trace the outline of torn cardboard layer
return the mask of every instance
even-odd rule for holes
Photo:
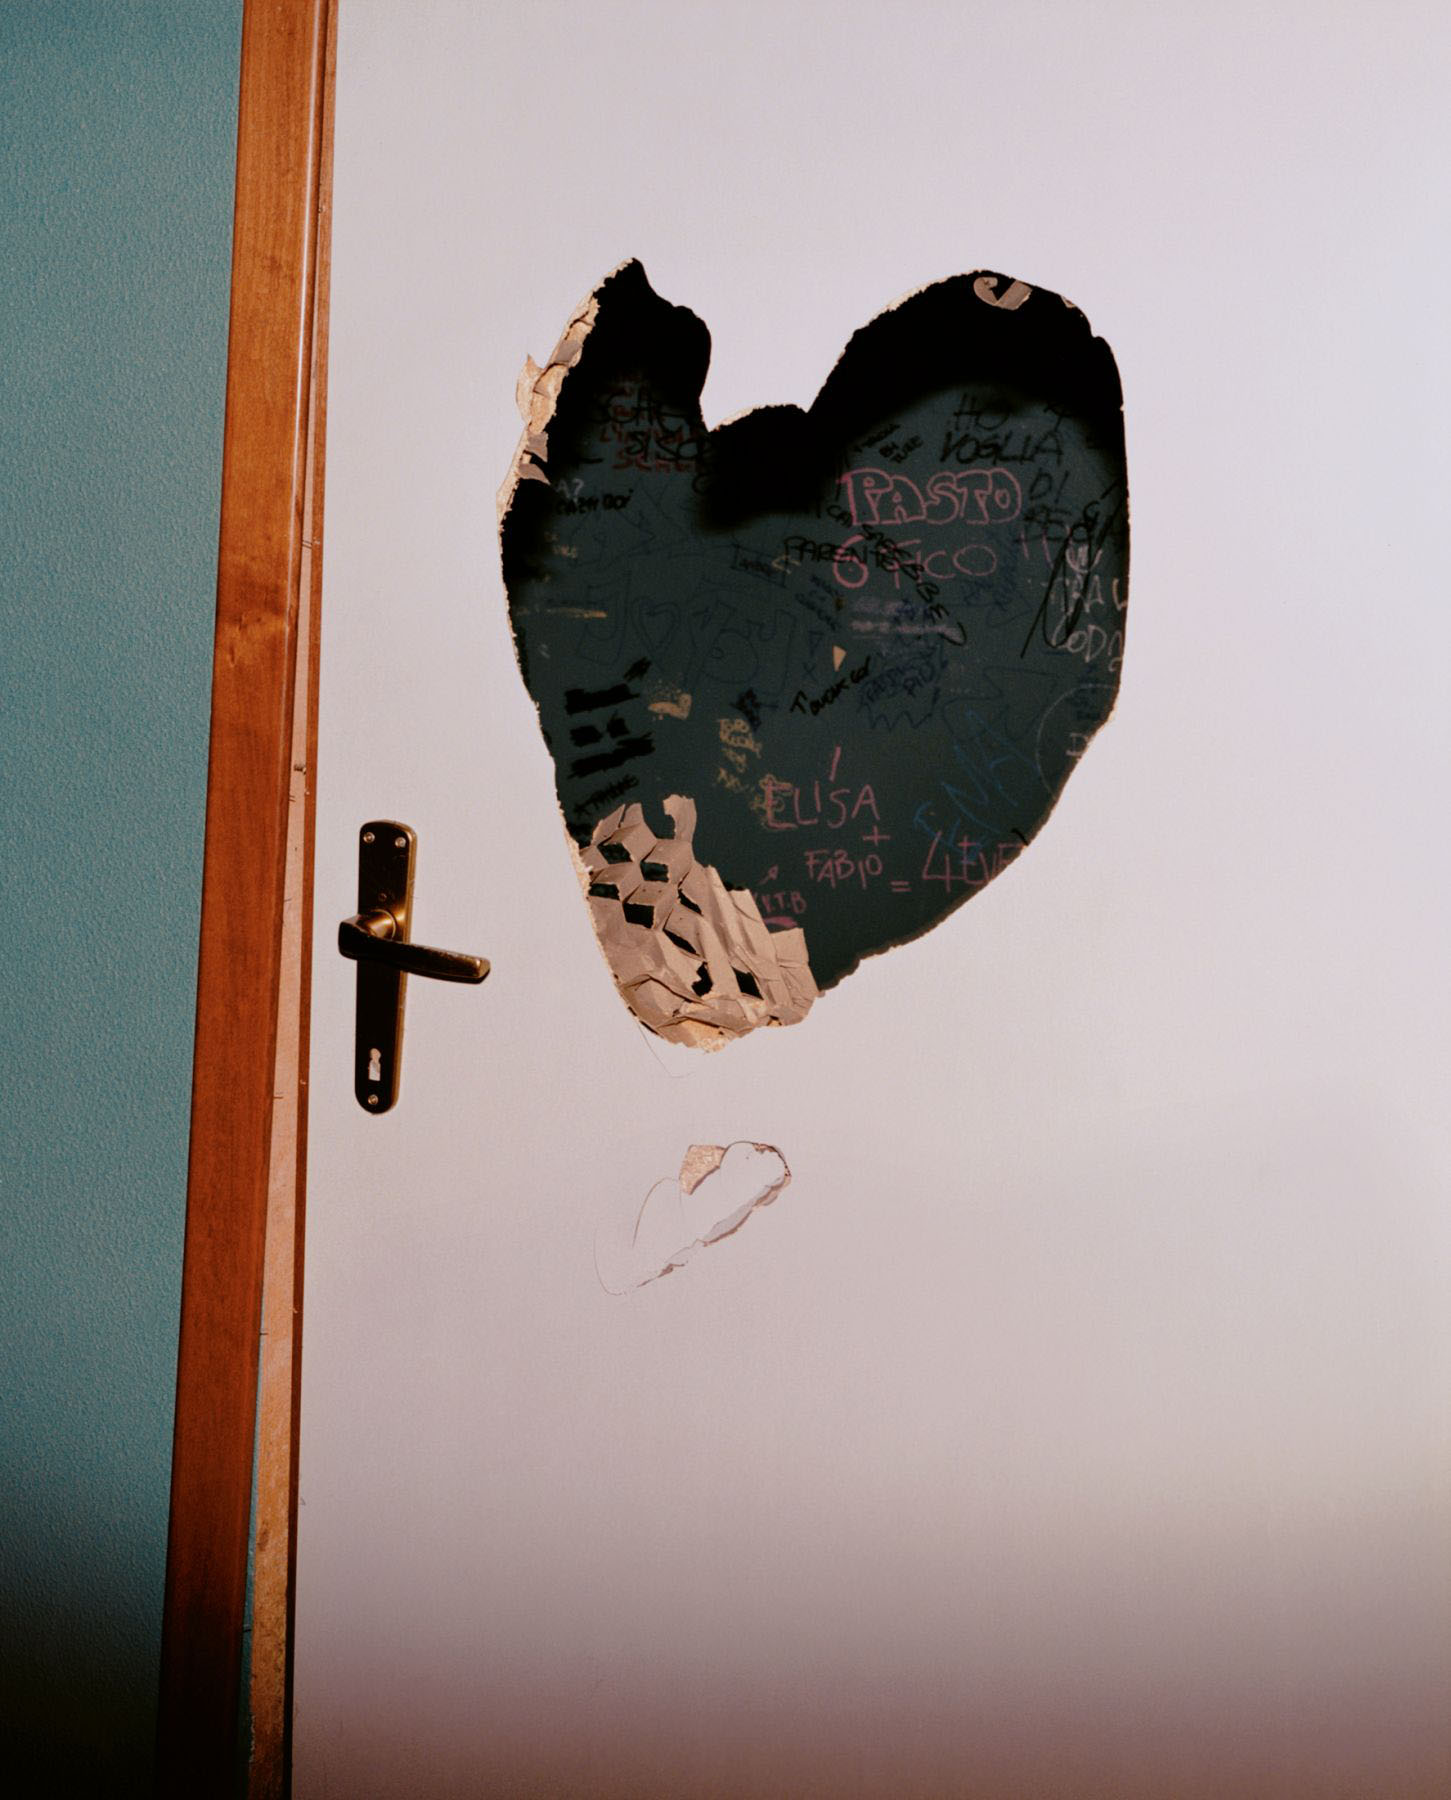
[[[1043,825],[1117,696],[1127,623],[1128,513],[1121,393],[1112,354],[1081,312],[1045,287],[977,269],[912,293],[857,330],[810,408],[768,404],[708,429],[699,406],[711,341],[701,319],[655,294],[638,262],[621,264],[574,314],[545,364],[527,363],[517,391],[525,431],[499,498],[503,568],[519,668],[538,710],[567,830],[588,871],[591,911],[621,992],[641,1022],[683,1043],[717,1045],[761,1024],[788,1024],[864,959],[929,931],[1009,868]],[[597,866],[602,849],[657,826],[691,795],[690,815],[644,859],[680,874],[666,907],[637,854],[630,897]],[[689,878],[668,846],[696,833],[710,856]]]
[[[641,1206],[622,1211],[602,1222],[596,1235],[596,1265],[602,1285],[612,1294],[624,1294],[683,1266],[702,1249],[736,1233],[756,1210],[772,1203],[790,1182],[790,1172],[780,1151],[769,1145],[740,1140],[728,1146],[690,1145],[677,1176],[654,1183]]]
[[[516,384],[515,400],[525,426],[508,475],[498,494],[496,504],[501,525],[517,486],[521,480],[549,481],[544,467],[548,448],[548,429],[566,372],[578,362],[582,346],[598,314],[598,298],[593,294],[584,301],[570,319],[545,365],[541,368],[528,356]]]
[[[672,795],[662,803],[673,834],[658,838],[638,804],[624,805],[599,822],[581,856],[593,925],[622,997],[640,1022],[668,1040],[710,1049],[761,1025],[788,1025],[805,1016],[817,994],[801,928],[768,931],[752,894],[727,888],[715,869],[694,859],[696,807],[692,800]]]

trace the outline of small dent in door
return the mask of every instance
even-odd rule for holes
[[[596,1234],[595,1254],[598,1276],[607,1293],[624,1294],[682,1267],[702,1249],[738,1232],[755,1211],[772,1203],[792,1179],[783,1155],[774,1146],[742,1140],[728,1145],[690,1145],[677,1175],[655,1182],[638,1208],[603,1221]]]

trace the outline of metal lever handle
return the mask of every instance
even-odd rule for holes
[[[359,1104],[376,1116],[396,1105],[401,1070],[406,976],[411,975],[459,983],[479,984],[491,969],[483,957],[438,950],[409,941],[416,838],[409,826],[390,820],[371,820],[360,829],[357,912],[339,924],[338,945],[341,954],[357,963],[354,1059],[354,1091]]]
[[[407,941],[400,936],[398,921],[391,911],[381,908],[343,920],[339,925],[338,944],[341,955],[355,961],[377,963],[401,973],[447,981],[474,984],[482,982],[491,970],[487,958],[436,949]]]

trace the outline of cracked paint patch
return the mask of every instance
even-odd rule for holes
[[[683,1158],[678,1176],[664,1178],[653,1185],[637,1212],[603,1222],[596,1234],[596,1264],[601,1284],[612,1294],[625,1294],[683,1266],[703,1248],[737,1232],[754,1211],[772,1203],[790,1182],[790,1171],[780,1151],[773,1146],[741,1140],[727,1146],[691,1145]]]
[[[662,802],[673,834],[657,838],[638,803],[622,806],[600,821],[580,855],[593,924],[621,995],[639,1021],[667,1040],[712,1049],[759,1026],[793,1024],[805,1016],[818,992],[808,961],[804,931],[799,928],[768,930],[751,891],[728,888],[715,869],[694,859],[695,802],[672,794]]]

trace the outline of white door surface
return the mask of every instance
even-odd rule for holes
[[[1444,590],[1447,26],[1437,7],[729,3],[519,5],[343,0],[339,52],[297,1646],[298,1800],[497,1796],[745,1797],[1432,1796],[1448,1783],[1448,1215]],[[808,403],[854,329],[915,286],[990,267],[1071,296],[1114,348],[1124,383],[1133,528],[1132,601],[1120,704],[1027,855],[929,936],[870,961],[798,1023],[701,1054],[651,1040],[617,997],[581,898],[534,709],[516,668],[498,565],[495,502],[521,430],[513,388],[526,353],[544,359],[577,302],[627,256],[712,331],[706,422],[772,401]],[[358,826],[382,816],[417,830],[416,939],[492,959],[482,989],[411,982],[400,1104],[370,1119],[352,1098],[352,966],[335,952],[336,920],[353,911]],[[776,1201],[664,1280],[609,1293],[594,1248],[698,1145],[774,1145],[791,1173]]]

